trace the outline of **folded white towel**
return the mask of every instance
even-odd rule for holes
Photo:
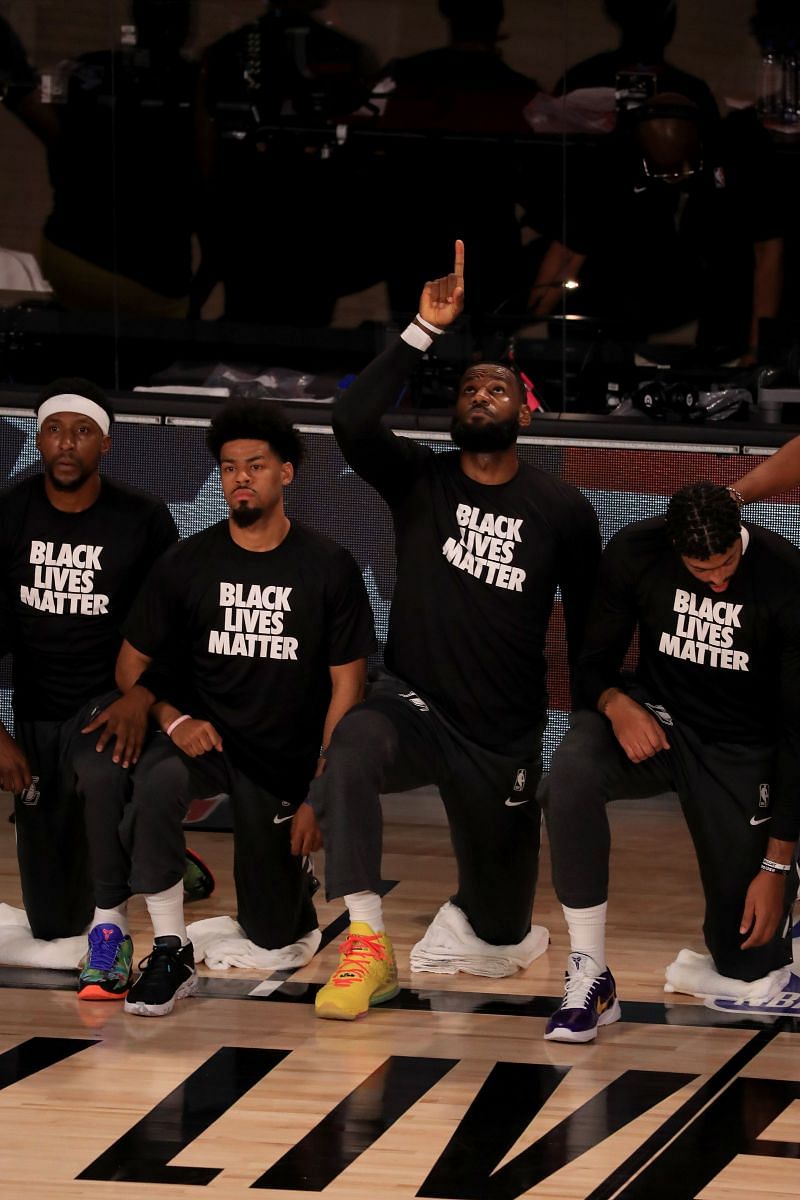
[[[204,961],[210,970],[224,970],[232,967],[249,968],[270,971],[293,969],[301,967],[308,963],[319,947],[322,933],[317,929],[312,931],[291,945],[271,950],[264,949],[248,939],[239,924],[229,916],[220,916],[196,921],[187,926],[187,933],[193,945],[196,963]]]
[[[675,961],[666,968],[665,991],[686,993],[702,998],[722,998],[761,1003],[770,996],[783,990],[791,972],[790,966],[780,968],[757,980],[749,982],[722,976],[716,970],[710,956],[684,948],[679,953]]]
[[[86,935],[49,940],[38,939],[33,937],[25,912],[4,903],[0,903],[0,963],[13,966],[72,970],[78,967],[87,949]]]
[[[545,927],[533,926],[524,940],[515,945],[492,945],[478,938],[462,910],[448,900],[440,909],[421,940],[412,949],[410,955],[411,971],[455,974],[460,971],[475,975],[497,978],[508,976],[527,966],[546,951],[549,941],[549,932]]]

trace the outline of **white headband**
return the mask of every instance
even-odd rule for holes
[[[37,409],[37,429],[41,430],[44,421],[54,413],[65,412],[81,414],[91,418],[100,428],[104,435],[108,435],[110,427],[110,416],[101,406],[86,397],[75,394],[61,394],[49,398]]]

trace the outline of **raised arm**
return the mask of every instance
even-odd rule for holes
[[[732,486],[739,494],[745,503],[782,493],[800,485],[800,435],[789,441],[767,460],[737,480]]]
[[[347,462],[359,475],[378,490],[390,503],[405,492],[413,464],[428,457],[431,452],[410,440],[397,437],[380,421],[385,412],[394,405],[405,383],[437,336],[456,320],[463,308],[464,296],[464,246],[457,240],[453,272],[426,283],[420,298],[419,314],[398,339],[369,364],[349,387],[337,397],[333,410],[333,426],[337,441]]]

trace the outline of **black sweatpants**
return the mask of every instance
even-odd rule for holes
[[[604,903],[608,893],[610,836],[605,804],[614,800],[647,798],[671,790],[677,791],[695,848],[705,897],[704,938],[719,973],[750,982],[791,961],[788,917],[796,887],[794,872],[786,875],[786,915],[773,940],[766,946],[742,950],[739,930],[747,889],[759,870],[769,836],[769,807],[768,788],[773,754],[770,748],[701,742],[692,731],[676,722],[661,721],[671,747],[640,763],[632,763],[620,747],[606,718],[594,712],[576,712],[570,729],[553,757],[550,771],[540,790],[551,842],[554,886],[560,902],[569,907],[582,908]],[[657,887],[658,864],[642,862],[642,870]]]
[[[291,819],[296,807],[273,796],[236,768],[224,752],[213,751],[194,759],[185,755],[161,732],[154,734],[129,778],[126,792],[103,796],[94,791],[86,806],[87,833],[93,849],[93,860],[114,871],[113,877],[98,877],[96,891],[109,908],[131,894],[162,892],[182,879],[185,869],[185,842],[182,822],[192,800],[226,792],[230,795],[234,826],[234,877],[238,909],[237,918],[250,941],[269,950],[286,946],[318,926],[310,891],[311,881],[299,858],[290,852]],[[116,807],[113,843],[108,845],[108,809]]]
[[[110,809],[103,800],[128,786],[126,773],[111,761],[111,752],[99,756],[94,749],[99,734],[83,735],[79,731],[119,693],[91,701],[65,722],[16,720],[15,738],[29,760],[33,781],[32,787],[15,796],[15,820],[17,851],[24,907],[34,936],[45,939],[80,935],[91,920],[94,904],[92,881],[96,871],[90,859],[85,828],[85,805],[88,794],[99,797],[98,813],[105,826],[105,835],[96,839],[99,845],[112,848],[116,837],[113,799]]]
[[[404,791],[428,784],[438,785],[445,806],[458,869],[458,889],[452,900],[466,915],[477,935],[490,944],[518,944],[530,930],[540,842],[540,810],[535,797],[541,773],[541,727],[533,731],[527,749],[508,755],[484,749],[462,736],[399,678],[383,675],[370,689],[366,701],[349,712],[337,726],[329,748],[326,771],[310,786],[309,799],[321,825],[326,853],[326,891],[329,899],[364,890],[378,891],[381,877],[382,827],[380,792]]]

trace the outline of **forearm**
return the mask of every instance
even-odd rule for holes
[[[332,668],[332,693],[324,722],[317,774],[321,773],[334,730],[346,713],[363,699],[366,681],[366,660],[360,660],[356,663],[348,664],[346,668]]]
[[[338,440],[342,446],[381,431],[381,419],[384,413],[394,405],[408,377],[418,367],[423,352],[399,338],[380,353],[336,399],[333,408],[333,426]]]
[[[794,858],[796,845],[796,841],[788,841],[779,839],[774,837],[770,837],[764,857],[770,861],[786,865],[792,865]]]
[[[168,701],[159,700],[152,705],[151,711],[151,715],[153,719],[159,727],[164,732],[177,720],[182,716],[187,715]]]
[[[157,689],[153,687],[153,683],[148,673],[152,660],[146,656],[137,651],[126,641],[120,649],[115,670],[115,679],[117,686],[122,693],[126,694],[136,687],[149,695],[151,705],[157,698]]]
[[[796,437],[788,442],[771,457],[736,481],[733,486],[740,492],[745,502],[750,502],[784,492],[800,484],[800,437]]]

